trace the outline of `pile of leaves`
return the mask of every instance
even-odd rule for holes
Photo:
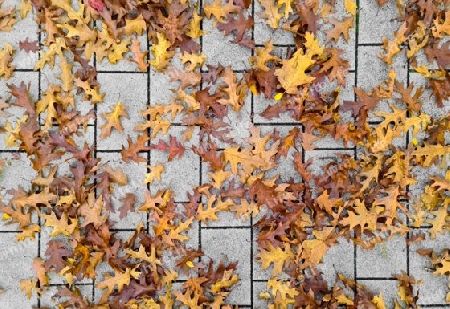
[[[24,152],[37,174],[28,191],[20,187],[6,191],[0,202],[5,224],[13,224],[18,228],[17,240],[35,239],[43,225],[52,231],[43,256],[33,260],[34,277],[19,284],[29,297],[34,293],[41,295],[49,291],[50,277],[60,276],[66,285],[55,294],[59,308],[232,308],[225,299],[240,280],[235,270],[238,261],[214,260],[204,255],[201,249],[187,246],[187,232],[196,221],[205,224],[218,220],[220,213],[231,212],[238,218],[251,221],[257,234],[258,258],[263,269],[271,268],[272,277],[261,296],[270,308],[336,308],[343,305],[352,308],[385,308],[382,295],[374,295],[363,286],[337,273],[335,285],[330,287],[316,267],[341,236],[364,248],[372,248],[377,244],[425,225],[432,240],[450,229],[449,211],[450,173],[430,174],[420,196],[411,196],[411,187],[418,186],[417,170],[448,170],[450,116],[445,108],[450,94],[450,17],[448,1],[436,0],[397,1],[399,28],[391,38],[383,38],[383,52],[379,56],[389,67],[400,54],[406,54],[412,69],[423,77],[424,85],[403,84],[392,68],[384,81],[368,91],[355,87],[356,101],[342,101],[350,65],[341,46],[348,41],[359,17],[355,1],[320,1],[261,0],[256,4],[248,0],[237,0],[191,3],[185,0],[81,0],[75,3],[67,0],[21,0],[17,6],[0,5],[0,31],[10,31],[30,14],[39,25],[41,42],[22,41],[19,48],[30,53],[40,53],[34,69],[57,68],[57,80],[50,82],[37,99],[32,97],[30,85],[8,83],[10,97],[0,100],[0,112],[6,144]],[[191,151],[209,165],[208,178],[188,193],[188,203],[176,205],[172,188],[161,189],[154,194],[146,192],[144,204],[137,203],[139,193],[117,190],[129,182],[122,170],[96,157],[96,143],[76,143],[77,137],[84,136],[89,121],[104,118],[100,138],[108,138],[114,130],[123,135],[122,119],[127,117],[127,102],[118,102],[109,113],[97,113],[97,104],[103,104],[105,94],[97,80],[96,64],[103,60],[113,64],[130,60],[142,73],[152,69],[167,75],[176,86],[171,97],[142,111],[142,121],[133,129],[140,133],[134,141],[130,136],[120,152],[123,162],[148,162],[142,154],[155,149],[167,153],[167,161],[177,160]],[[254,50],[244,71],[236,74],[230,67],[208,64],[202,51],[203,23],[207,19],[233,43]],[[259,116],[270,119],[286,116],[302,125],[285,132],[276,128],[266,133],[249,122],[247,137],[236,135],[232,119],[245,117],[250,95],[271,102]],[[313,150],[315,142],[326,137],[355,148],[356,156],[340,155],[323,166],[320,173],[312,170],[312,159],[306,160],[305,151]],[[284,53],[271,40],[257,47],[252,34],[254,5],[263,7],[260,16],[270,28],[289,32],[295,44]],[[118,211],[121,219],[133,212],[144,212],[150,223],[142,222],[128,239],[121,239],[114,230],[115,223],[109,215]],[[417,308],[416,279],[403,273],[395,275],[399,282],[399,298],[395,308]],[[0,78],[6,80],[15,75],[12,63],[16,49],[6,41],[0,47]],[[437,274],[449,276],[449,249],[440,253],[426,252]],[[102,298],[94,301],[82,296],[75,284],[85,279],[95,279],[96,288],[103,290]],[[149,167],[142,188],[164,178],[165,166],[163,162]],[[182,137],[166,136],[175,118],[181,121]],[[294,169],[295,177],[280,176],[278,167],[287,162]],[[438,117],[426,113],[426,103],[443,112]],[[17,107],[23,112],[21,116],[7,118],[8,110]],[[82,113],[79,106],[87,100],[93,109]],[[139,40],[148,36],[150,51],[142,47]],[[409,241],[419,241],[425,238],[423,232]],[[182,284],[174,284],[182,275],[188,279]],[[371,116],[379,117],[380,123],[370,123]],[[197,139],[198,143],[188,148],[187,142]],[[408,134],[408,143],[397,143]],[[106,264],[111,271],[99,274]],[[120,208],[113,207],[113,200],[119,200]],[[378,0],[378,5],[386,6],[387,0]],[[175,259],[175,267],[168,262]]]

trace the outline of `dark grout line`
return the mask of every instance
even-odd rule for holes
[[[405,243],[406,241],[406,270],[408,277],[410,274],[410,249],[409,240],[411,237],[411,232],[409,229],[406,234],[406,238]],[[411,86],[410,85],[410,61],[411,60],[407,59],[407,87]],[[407,130],[409,131],[404,135],[406,135],[405,143],[406,142],[405,148],[407,148],[410,142],[409,136],[409,132],[411,130]],[[406,216],[406,225],[409,226],[410,222],[410,220],[408,216]],[[409,194],[410,190],[409,185],[408,186],[407,184],[406,189],[407,194]],[[410,116],[410,114],[408,110],[407,112],[407,118],[411,117]],[[409,210],[409,201],[407,201],[407,207]]]
[[[74,283],[74,286],[90,286],[95,284],[92,282],[90,283],[81,282],[77,283]],[[65,287],[69,285],[67,284],[55,283],[52,283],[48,284],[48,286],[55,287]]]
[[[299,122],[286,122],[272,123],[254,122],[253,124],[256,126],[298,126],[303,125]]]
[[[33,72],[40,72],[40,70],[36,71],[35,70],[31,68],[32,69],[24,68],[17,68],[13,70],[15,71],[13,72]]]
[[[41,250],[41,237],[42,225],[41,218],[38,214],[38,219],[39,231],[37,237],[37,257],[40,258],[41,256],[40,252]],[[42,88],[41,81],[42,76],[41,69],[39,69],[38,72],[38,101],[42,100],[41,99]],[[38,30],[38,42],[39,50],[41,50],[42,36],[41,32],[42,28],[42,24],[39,24],[37,28]],[[38,308],[41,308],[41,294],[37,292],[37,304]],[[37,120],[40,126],[41,118],[41,114],[39,114]],[[38,279],[37,287],[40,288],[40,283]],[[40,53],[38,53],[38,59],[40,59]]]
[[[98,129],[98,104],[94,104],[94,128],[93,126],[94,132],[94,154],[93,152],[94,159],[96,159],[98,154],[97,155],[98,143],[97,137]],[[97,57],[96,53],[94,53],[93,58],[93,64],[94,68],[97,73],[97,75],[95,78],[97,81],[98,72],[97,69]],[[92,287],[92,300],[94,300],[95,296],[95,277],[92,281],[93,286]],[[94,175],[94,185],[96,188],[97,181],[95,175],[96,177],[97,172],[95,170]],[[98,190],[94,190],[94,195],[97,199],[96,192]],[[94,26],[96,26],[96,21],[94,21]]]
[[[355,1],[356,7],[355,26],[355,60],[354,67],[355,71],[354,76],[354,87],[358,87],[358,57],[359,35],[359,31],[356,31],[357,29],[359,30],[359,20],[360,2],[361,1],[357,0]],[[356,284],[357,282],[357,246],[354,242],[353,249],[353,262],[354,280]],[[354,159],[357,160],[357,154],[356,147],[355,145],[354,155]],[[354,100],[357,101],[357,96],[355,91],[354,94]],[[357,293],[356,288],[356,287],[353,290],[356,296]]]
[[[378,47],[383,46],[383,43],[356,43],[358,47]]]
[[[110,70],[97,70],[97,73],[104,74],[138,74],[142,75],[146,74],[145,72],[137,71],[124,71],[116,70],[118,71]]]
[[[294,48],[297,46],[294,44],[287,44],[277,43],[273,43],[273,46],[276,47],[289,47]],[[255,48],[261,48],[265,47],[264,44],[255,44]]]
[[[110,228],[109,230],[113,232],[134,232],[136,231],[135,227],[134,229],[128,228]]]
[[[198,249],[201,250],[202,248],[202,225],[200,221],[198,221]],[[199,156],[199,186],[201,186],[203,181],[202,177],[203,169],[202,158],[203,157]],[[202,34],[199,38],[200,50],[201,54],[203,51],[203,36]],[[198,9],[200,10],[199,15],[202,15],[203,11],[203,0],[199,0],[199,7]],[[200,33],[204,32],[203,31],[203,25],[204,19],[203,17],[200,21]],[[202,90],[202,83],[199,84],[199,89]],[[200,263],[202,260],[201,255],[198,259]],[[202,68],[200,66],[199,70],[201,74]],[[201,132],[202,128],[202,127],[198,128]],[[201,140],[200,143],[202,142]]]
[[[321,147],[315,147],[314,149],[310,150],[308,150],[308,152],[321,151],[334,151],[332,150],[341,151],[356,151],[356,147]]]
[[[201,225],[203,229],[209,229],[213,230],[214,229],[219,230],[236,229],[248,229],[252,227],[253,226],[208,226],[201,224],[203,225]]]
[[[398,279],[391,277],[390,277],[355,277],[355,280],[362,281],[394,281]]]
[[[18,150],[10,149],[0,149],[0,153],[26,153],[26,151],[25,150],[21,150],[17,149]]]
[[[150,49],[149,30],[147,26],[146,37],[147,45],[147,61],[148,65],[147,70],[147,106],[150,107],[151,105],[151,73],[150,75],[151,68],[149,63],[150,61]],[[150,211],[146,211],[146,230],[147,234],[150,234]],[[151,145],[151,128],[147,128],[146,132],[148,139],[148,143],[147,147]],[[147,150],[147,165],[150,166],[151,164],[151,149]],[[151,196],[151,187],[150,183],[147,183],[147,190],[150,194]],[[146,120],[150,122],[150,115],[147,115]],[[149,172],[149,168],[147,166],[147,172]]]

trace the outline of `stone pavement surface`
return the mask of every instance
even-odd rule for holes
[[[427,260],[416,252],[417,245],[408,245],[409,232],[405,237],[398,237],[371,250],[362,249],[345,240],[329,250],[320,267],[326,279],[332,282],[336,271],[370,287],[375,293],[382,292],[389,307],[393,307],[392,299],[397,293],[397,282],[392,276],[404,271],[418,279],[424,280],[420,293],[419,303],[427,308],[450,307],[445,301],[447,283],[444,277],[436,277],[426,270],[429,266]],[[86,134],[80,138],[97,145],[97,156],[122,167],[129,178],[129,184],[120,190],[139,193],[139,202],[143,202],[142,184],[148,163],[122,163],[120,157],[120,150],[126,143],[126,133],[135,139],[139,133],[132,130],[136,123],[142,122],[141,112],[149,104],[170,101],[170,82],[167,76],[150,69],[149,74],[138,72],[135,65],[129,62],[121,61],[116,65],[97,63],[98,79],[106,96],[103,103],[98,105],[97,113],[108,112],[117,101],[126,102],[129,118],[123,121],[125,134],[114,133],[107,139],[98,138],[103,119],[89,124]],[[230,302],[244,308],[264,308],[265,304],[258,296],[270,278],[270,270],[263,271],[255,258],[256,250],[255,240],[257,236],[252,227],[252,220],[245,222],[234,218],[233,214],[221,214],[220,221],[208,225],[195,224],[189,234],[192,247],[200,246],[207,255],[219,258],[226,254],[230,260],[239,260],[238,270],[241,281],[229,297]],[[354,100],[352,87],[357,86],[367,90],[386,78],[388,69],[377,56],[381,51],[381,36],[391,35],[397,29],[395,1],[380,9],[374,0],[359,0],[359,24],[351,31],[349,43],[344,46],[351,68],[343,100]],[[47,241],[48,231],[44,226],[36,241],[15,242],[16,227],[0,223],[0,288],[4,291],[0,298],[0,309],[26,309],[36,307],[54,306],[50,292],[40,299],[34,294],[29,300],[19,288],[19,280],[32,276],[32,258],[44,255],[43,244]],[[176,202],[186,202],[188,192],[207,178],[208,166],[189,151],[182,159],[165,162],[165,176],[162,182],[151,186],[151,192],[166,187],[174,189]],[[248,58],[253,52],[249,49],[230,44],[224,35],[205,21],[202,25],[208,33],[203,39],[202,46],[208,64],[220,64],[232,67],[237,73],[249,68]],[[25,154],[6,148],[3,136],[0,140],[0,158],[11,159],[0,176],[0,185],[8,189],[29,185],[35,174]],[[256,95],[247,104],[248,114],[233,120],[236,135],[247,138],[250,122],[258,123],[263,131],[273,129],[286,130],[301,125],[283,117],[268,120],[257,115],[270,103]],[[18,85],[22,81],[30,82],[33,96],[37,98],[48,83],[54,79],[53,70],[32,71],[37,57],[35,53],[18,52],[13,63],[18,69],[8,82]],[[262,10],[256,1],[254,7],[255,16],[254,37],[257,44],[263,44],[272,37],[280,54],[285,53],[288,46],[293,43],[289,35],[272,31],[256,14]],[[318,169],[337,153],[356,154],[356,149],[327,140],[319,143],[316,149],[305,152],[307,158],[314,158],[314,168]],[[0,42],[6,41],[18,48],[18,42],[26,38],[40,40],[35,23],[30,15],[10,33],[0,33]],[[143,215],[133,214],[120,221],[116,216],[118,233],[125,238],[144,219]],[[406,57],[395,57],[398,78],[406,82],[422,80],[418,73],[410,72]],[[433,240],[427,240],[419,246],[438,248],[449,246],[450,238],[448,233]],[[91,280],[77,284],[84,294],[95,299],[101,296]],[[166,159],[166,155],[157,151],[152,151],[148,158],[151,166]],[[172,135],[179,138],[183,133],[183,128],[175,122],[168,131]],[[0,81],[0,97],[7,96],[6,82]],[[280,172],[288,176],[292,167],[280,167]],[[61,284],[59,280],[52,280],[52,289]],[[146,43],[145,35],[141,41],[144,47]],[[255,117],[249,119],[251,108]]]

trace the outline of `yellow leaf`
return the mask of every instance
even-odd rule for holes
[[[69,218],[66,212],[63,212],[60,219],[57,218],[54,212],[50,212],[52,213],[49,215],[41,215],[42,218],[46,220],[44,226],[48,226],[53,228],[53,230],[50,235],[51,236],[55,236],[61,234],[68,236],[72,235],[77,227],[78,220],[70,218]]]
[[[190,268],[196,267],[195,266],[192,261],[188,261],[187,260],[186,265]]]
[[[61,70],[60,78],[62,82],[62,89],[67,92],[71,91],[73,88],[73,78],[72,69],[73,65],[67,61],[65,57],[61,56],[60,58],[61,64],[60,66]]]
[[[13,47],[9,43],[5,42],[4,44],[4,48],[0,48],[0,78],[3,77],[6,79],[10,78],[15,68],[15,66],[11,66],[10,64],[12,61],[13,57],[12,57],[15,51]]]
[[[445,17],[442,24],[441,22],[440,24],[441,19],[438,17],[433,21],[435,26],[436,27],[432,27],[433,37],[437,38],[441,38],[445,36],[446,35],[450,35],[450,11],[446,11],[445,13]]]
[[[143,245],[140,245],[138,252],[136,252],[130,249],[126,250],[126,253],[131,257],[140,261],[145,261],[153,265],[161,265],[161,261],[160,260],[156,258],[156,250],[155,246],[151,246],[149,254],[147,254],[147,250],[145,249]]]
[[[139,15],[136,19],[132,20],[127,19],[125,20],[126,24],[124,28],[124,31],[127,36],[133,35],[131,34],[136,33],[141,36],[143,32],[146,31],[147,27],[146,23],[144,20],[142,15]]]
[[[282,67],[276,70],[274,75],[278,77],[279,82],[287,94],[298,94],[299,92],[298,87],[311,82],[316,78],[307,75],[305,71],[313,65],[316,61],[311,57],[315,56],[319,56],[323,54],[324,47],[319,47],[319,41],[315,39],[313,33],[307,32],[305,36],[306,40],[305,46],[306,50],[305,54],[303,53],[303,49],[299,48],[290,59],[282,61]]]
[[[294,254],[290,248],[289,243],[286,243],[284,249],[279,247],[275,248],[272,244],[269,243],[268,248],[270,250],[262,249],[258,256],[258,257],[261,262],[262,269],[266,269],[273,263],[274,266],[272,271],[272,275],[275,276],[281,274],[283,270],[283,265],[288,263],[294,259]]]
[[[346,296],[342,294],[342,295],[337,296],[336,299],[340,305],[352,305],[354,304],[352,300]]]
[[[76,86],[82,88],[84,91],[84,99],[86,100],[90,100],[92,105],[100,102],[104,99],[105,93],[100,93],[99,90],[99,85],[93,86],[88,82],[90,81],[83,81],[79,78],[75,78],[74,81]]]
[[[130,282],[131,272],[130,274],[131,269],[127,268],[126,269],[124,273],[118,270],[115,271],[114,276],[112,276],[108,273],[104,273],[104,280],[96,283],[96,287],[100,289],[105,289],[106,287],[107,291],[106,294],[109,295],[114,289],[116,285],[119,293],[120,292],[121,292],[124,286],[130,284]]]
[[[106,123],[101,126],[101,133],[100,138],[104,138],[110,136],[112,127],[113,128],[115,128],[120,132],[118,133],[122,133],[123,128],[121,123],[120,121],[120,117],[123,117],[128,119],[128,115],[127,115],[125,106],[119,101],[116,105],[113,111],[109,113],[104,113],[101,115],[105,118],[106,122]]]
[[[162,71],[169,65],[169,61],[175,52],[167,50],[171,47],[171,44],[162,33],[156,33],[158,42],[152,45],[151,50],[152,54],[154,58],[150,60],[150,64],[153,66],[156,71]]]
[[[264,12],[262,12],[262,15],[272,29],[277,29],[280,21],[283,17],[282,13],[279,12],[279,8],[278,7],[273,0],[259,0],[259,1],[264,9]]]
[[[249,88],[253,95],[257,95],[258,93],[257,88],[255,84],[252,84]]]
[[[375,304],[376,308],[379,309],[386,309],[383,297],[381,293],[380,292],[379,296],[374,296],[372,300],[372,303]]]
[[[200,27],[201,21],[204,18],[200,16],[199,16],[196,9],[195,11],[194,9],[193,17],[192,15],[191,20],[187,28],[188,28],[188,32],[187,30],[186,35],[194,39],[198,38],[204,34],[204,30],[203,32]]]
[[[228,4],[223,4],[221,0],[215,0],[214,3],[206,3],[204,6],[204,12],[208,19],[211,19],[211,16],[214,16],[219,23],[227,23],[226,18],[228,14],[232,13],[236,13],[240,10],[240,6],[234,5],[233,0],[229,0]]]
[[[284,4],[284,17],[287,21],[289,17],[289,14],[293,12],[292,6],[293,0],[278,0],[278,8],[281,8]]]
[[[114,43],[111,47],[112,51],[110,50],[108,54],[108,60],[109,60],[111,64],[116,64],[119,60],[123,60],[124,59],[123,54],[124,54],[129,51],[128,50],[128,46],[130,45],[131,41],[129,38],[128,39],[124,39],[122,40],[118,43]]]
[[[21,0],[20,7],[19,5],[20,16],[22,19],[26,18],[27,15],[32,11],[32,7],[31,0]]]
[[[272,295],[276,301],[278,305],[285,305],[286,307],[281,308],[287,308],[287,304],[292,304],[295,302],[294,299],[299,293],[295,287],[290,287],[290,281],[286,281],[282,279],[277,281],[277,278],[273,278],[267,281],[267,287],[272,290]]]
[[[354,0],[344,0],[344,6],[347,12],[354,16],[356,15],[356,13],[357,5],[356,5]]]
[[[221,291],[221,289],[226,288],[224,289],[229,288],[236,284],[239,280],[237,275],[236,274],[232,275],[233,269],[231,269],[225,271],[222,277],[222,279],[220,279],[212,285],[211,289],[213,293],[217,293]]]
[[[3,1],[0,1],[0,32],[5,31],[3,32],[8,32],[12,30],[12,26],[17,22],[16,18],[16,14],[15,7],[14,6],[2,7],[4,8],[1,7],[4,1],[5,0],[1,0]]]
[[[41,291],[40,290],[37,286],[37,280],[29,279],[23,279],[25,280],[20,280],[20,289],[23,290],[28,298],[31,299],[33,290],[34,290],[37,292]]]
[[[149,166],[147,167],[151,169],[151,172],[146,174],[143,182],[144,184],[149,183],[153,183],[154,179],[158,179],[159,182],[161,179],[161,175],[164,171],[164,165],[161,163],[159,163],[155,166]]]
[[[284,94],[282,93],[278,93],[274,96],[274,100],[276,101],[280,101],[282,98]]]
[[[190,54],[185,51],[182,56],[180,54],[180,58],[183,64],[190,63],[187,68],[188,72],[193,72],[198,65],[200,69],[201,68],[205,62],[206,58],[204,54],[202,53],[198,54],[194,53]]]

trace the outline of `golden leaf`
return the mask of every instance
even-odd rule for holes
[[[144,184],[148,183],[152,184],[155,179],[158,179],[158,181],[161,181],[161,175],[164,171],[164,165],[161,163],[159,163],[155,166],[149,166],[147,167],[151,169],[151,172],[146,174],[143,182]]]
[[[344,0],[344,6],[347,12],[354,16],[356,15],[356,12],[357,6],[354,0]]]
[[[16,67],[11,65],[11,64],[13,57],[12,57],[15,51],[13,47],[9,43],[5,42],[3,48],[0,48],[0,78],[3,77],[6,79],[10,78],[15,68]]]
[[[166,38],[162,33],[156,33],[158,42],[152,45],[151,49],[152,55],[155,58],[150,60],[150,64],[153,66],[156,71],[162,71],[169,65],[169,61],[174,54],[174,51],[167,51],[171,46],[170,42]]]
[[[112,112],[108,113],[106,113],[100,114],[104,117],[106,121],[101,127],[101,133],[100,138],[105,138],[111,135],[111,129],[113,128],[117,129],[119,133],[122,133],[123,129],[122,125],[120,121],[120,117],[123,117],[128,119],[128,115],[127,115],[125,106],[119,101],[114,108]]]

